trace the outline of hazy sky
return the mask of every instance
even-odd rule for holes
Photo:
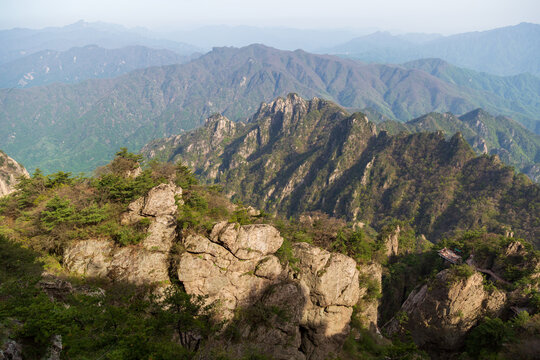
[[[63,26],[83,19],[90,22],[101,21],[125,25],[129,27],[143,26],[154,30],[193,27],[215,24],[272,26],[308,28],[377,28],[385,30],[399,30],[409,32],[437,32],[445,34],[486,29],[526,22],[540,23],[540,0],[337,0],[269,0],[265,1],[251,0],[0,0],[0,28],[5,29],[15,27],[42,28],[48,26]]]

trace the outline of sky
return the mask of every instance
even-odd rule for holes
[[[312,29],[321,28],[375,29],[399,32],[419,32],[448,34],[489,29],[526,22],[540,23],[540,0],[332,0],[269,0],[265,1],[251,0],[0,0],[0,29],[22,27],[35,29],[50,26],[64,26],[80,20],[91,22],[100,21],[132,27],[141,26],[155,31],[194,28],[207,25],[241,25],[304,28]]]

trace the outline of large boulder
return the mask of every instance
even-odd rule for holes
[[[302,312],[302,319],[299,325],[302,330],[302,340],[301,349],[308,359],[324,359],[330,353],[338,351],[348,334],[350,329],[349,325],[354,306],[357,302],[360,294],[359,283],[359,273],[356,267],[356,262],[351,258],[342,254],[332,253],[306,243],[296,243],[293,248],[293,254],[299,260],[295,266],[299,269],[293,273],[293,279],[297,279],[306,297],[306,303]]]
[[[146,218],[150,220],[150,224],[148,230],[148,236],[143,240],[142,245],[146,250],[168,252],[170,249],[176,236],[176,217],[177,211],[176,198],[182,196],[182,189],[171,183],[169,184],[161,184],[151,189],[147,195],[134,201],[128,205],[128,209],[122,216],[121,223],[125,225],[130,225]]]
[[[345,255],[332,253],[305,243],[293,244],[293,256],[297,259],[292,266],[283,266],[275,255],[283,240],[276,229],[268,225],[240,225],[223,222],[215,225],[209,238],[198,235],[188,235],[183,242],[186,251],[181,255],[178,264],[178,277],[189,294],[205,296],[207,302],[216,304],[216,318],[225,321],[228,327],[234,327],[243,341],[236,344],[218,342],[212,345],[226,348],[231,355],[240,357],[244,350],[254,347],[276,359],[323,359],[333,352],[337,352],[348,334],[352,308],[357,302],[360,295],[358,273],[355,261]]]
[[[221,320],[231,320],[238,307],[249,306],[259,299],[262,293],[268,286],[277,282],[282,275],[284,270],[279,261],[273,254],[279,249],[283,240],[276,229],[268,225],[254,225],[240,226],[236,224],[225,223],[216,223],[209,239],[199,235],[191,235],[186,237],[183,242],[186,252],[181,255],[178,265],[178,276],[187,292],[191,294],[205,296],[208,303],[219,304],[219,315]]]
[[[475,271],[470,277],[457,276],[452,269],[446,269],[437,274],[436,278],[414,290],[403,304],[399,315],[392,319],[385,327],[385,331],[390,335],[402,332],[409,331],[414,341],[417,345],[426,349],[454,351],[463,346],[466,334],[474,326],[486,315],[495,316],[499,315],[506,303],[506,294],[498,290],[488,291],[484,289],[482,274]]]
[[[67,247],[63,256],[65,268],[74,273],[88,277],[93,277],[108,278],[114,281],[125,281],[137,284],[166,283],[169,281],[168,270],[168,253],[157,251],[152,251],[138,247],[118,247],[111,240],[101,239],[92,239],[76,242],[72,245]]]

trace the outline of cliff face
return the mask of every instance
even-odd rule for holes
[[[478,271],[469,276],[458,276],[450,268],[438,273],[435,279],[414,290],[403,304],[400,313],[386,325],[384,329],[388,334],[392,335],[408,330],[416,344],[421,347],[434,350],[455,351],[463,346],[467,332],[485,316],[499,316],[506,304],[506,294],[499,290],[485,291],[483,283],[483,277]]]
[[[1,151],[0,152],[0,197],[7,195],[15,191],[15,186],[17,183],[19,177],[28,177],[29,175],[26,169],[21,165]]]
[[[418,233],[424,234],[432,241],[455,231],[487,225],[490,230],[497,231],[502,225],[516,229],[516,236],[538,242],[540,230],[536,225],[537,213],[533,214],[518,200],[525,195],[535,207],[540,205],[540,187],[524,178],[516,175],[512,169],[503,165],[498,158],[485,155],[477,157],[462,135],[458,133],[447,140],[442,132],[389,135],[384,131],[377,131],[376,126],[360,113],[350,114],[333,103],[315,98],[307,102],[293,93],[285,97],[262,105],[246,124],[234,125],[220,116],[209,120],[204,128],[152,143],[143,149],[144,155],[174,161],[180,160],[194,168],[196,173],[209,182],[221,183],[228,195],[265,210],[289,215],[297,215],[303,212],[318,210],[334,216],[367,223],[377,228],[389,218],[410,221]]]

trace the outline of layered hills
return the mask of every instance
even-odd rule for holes
[[[143,149],[145,156],[174,161],[180,160],[194,168],[196,173],[208,181],[222,184],[228,195],[268,211],[293,215],[316,210],[335,216],[370,224],[379,230],[391,218],[410,222],[416,231],[434,241],[453,233],[479,227],[485,227],[492,230],[508,228],[515,229],[517,235],[539,244],[538,209],[540,201],[540,188],[525,176],[517,174],[497,157],[485,155],[478,157],[460,132],[447,140],[442,132],[389,135],[386,131],[381,131],[361,113],[350,114],[336,104],[316,98],[308,102],[293,93],[285,97],[262,105],[247,123],[236,124],[221,115],[212,116],[202,128],[150,144]]]
[[[0,87],[3,88],[39,86],[54,83],[76,83],[87,79],[116,77],[134,70],[149,67],[183,63],[189,61],[190,57],[181,55],[169,50],[160,50],[139,46],[133,46],[116,49],[107,49],[92,45],[77,47],[64,51],[44,50],[0,65]]]
[[[379,32],[356,38],[345,43],[328,50],[331,53],[336,53],[360,59],[365,61],[399,63],[424,58],[437,57],[459,66],[500,75],[514,75],[526,72],[540,76],[540,64],[538,57],[540,50],[540,24],[522,23],[521,24],[485,31],[464,33],[448,36],[434,36],[392,35],[386,32]]]
[[[29,169],[39,167],[48,172],[56,170],[89,171],[96,165],[105,164],[119,147],[124,146],[137,150],[152,139],[170,135],[199,126],[211,113],[219,112],[234,120],[245,119],[257,109],[260,103],[294,91],[305,97],[315,96],[336,101],[339,105],[355,109],[369,107],[392,119],[405,121],[432,111],[462,113],[481,107],[494,114],[506,114],[534,129],[540,105],[537,92],[517,92],[507,94],[502,90],[478,90],[440,79],[424,71],[397,66],[366,64],[330,56],[313,55],[300,50],[292,52],[278,50],[259,45],[254,45],[243,48],[218,48],[190,63],[138,70],[114,79],[92,80],[73,85],[58,84],[21,90],[0,90],[0,143],[5,150],[25,163]],[[30,138],[23,134],[34,134]]]
[[[42,29],[17,28],[0,31],[0,63],[6,63],[44,50],[55,51],[65,51],[74,47],[83,47],[91,44],[110,49],[132,46],[143,46],[158,49],[168,49],[182,55],[188,55],[200,51],[200,48],[184,43],[160,38],[143,28],[128,29],[124,26],[100,22],[86,22],[82,20],[63,27],[49,27]]]

